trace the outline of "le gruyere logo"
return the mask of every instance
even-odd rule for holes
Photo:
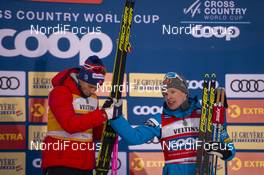
[[[257,149],[262,150],[264,147],[264,127],[262,126],[227,126],[227,131],[232,139],[236,149]]]
[[[130,73],[129,76],[129,82],[130,80],[129,87],[130,85],[129,92],[130,96],[147,97],[162,97],[162,93],[161,95],[162,89],[162,85],[164,74],[155,74],[137,73]]]
[[[0,98],[0,122],[12,122],[25,121],[25,98]]]
[[[55,72],[29,72],[28,84],[29,90],[29,95],[36,96],[47,96],[49,92],[52,88],[52,86],[51,81],[53,77],[58,73]]]
[[[7,175],[25,175],[25,153],[14,153],[6,152],[4,153],[0,153],[0,174]]]

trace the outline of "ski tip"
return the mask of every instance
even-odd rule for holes
[[[216,74],[214,73],[212,73],[211,76],[211,78],[216,78]]]

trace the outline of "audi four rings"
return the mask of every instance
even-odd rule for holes
[[[14,90],[18,89],[20,85],[20,82],[18,78],[13,76],[11,77],[2,76],[1,78],[0,76],[0,89],[5,90],[9,89]]]
[[[264,80],[260,79],[256,80],[252,79],[247,80],[245,79],[240,80],[236,79],[234,80],[230,83],[230,87],[232,91],[237,92],[264,92]]]

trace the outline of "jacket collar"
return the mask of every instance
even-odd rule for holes
[[[163,113],[165,118],[175,117],[178,118],[183,118],[187,116],[191,115],[192,111],[199,108],[200,106],[199,101],[198,103],[197,97],[194,98],[189,98],[188,100],[190,105],[188,109],[183,111],[181,108],[175,109],[177,110],[170,110],[167,106],[165,102],[164,101],[163,109]]]

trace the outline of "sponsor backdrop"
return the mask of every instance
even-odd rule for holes
[[[263,154],[264,150],[264,94],[263,49],[264,41],[262,12],[264,8],[264,1],[254,0],[250,1],[244,0],[175,0],[160,1],[143,0],[136,2],[131,33],[131,40],[132,50],[127,59],[125,90],[123,94],[125,99],[124,111],[129,122],[134,126],[143,124],[145,120],[162,111],[162,99],[159,88],[164,72],[175,71],[181,73],[187,78],[189,89],[193,96],[201,97],[202,81],[204,73],[216,72],[218,85],[226,88],[228,100],[230,106],[226,113],[228,125],[228,131],[234,142],[238,152],[234,160],[228,163],[220,163],[219,168],[219,174],[237,175],[248,174],[255,175],[264,174]],[[82,64],[87,57],[96,54],[103,60],[108,69],[107,81],[111,82],[111,73],[115,56],[116,44],[124,1],[102,0],[84,0],[61,2],[57,0],[45,0],[41,2],[26,0],[0,0],[0,133],[0,175],[33,175],[40,174],[41,152],[34,145],[41,142],[46,132],[47,112],[48,108],[47,99],[49,91],[52,87],[51,82],[52,77],[61,70]],[[137,146],[126,146],[120,138],[119,174],[160,174],[163,163],[163,159],[157,138],[143,145]],[[99,95],[102,100],[109,94],[100,89]]]

